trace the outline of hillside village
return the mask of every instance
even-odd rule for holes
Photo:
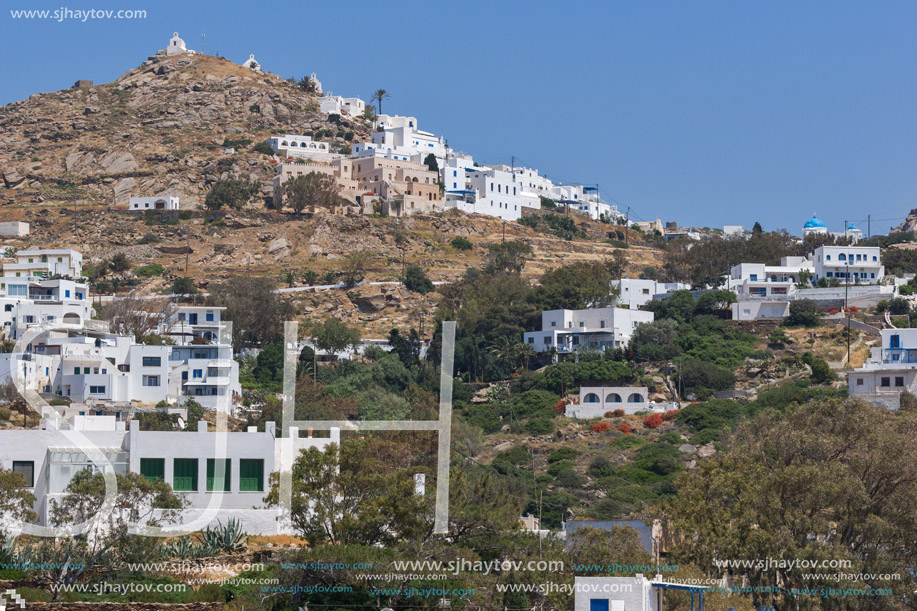
[[[724,609],[819,608],[821,597],[802,588],[887,589],[891,609],[910,605],[916,574],[882,579],[913,559],[913,508],[917,399],[917,212],[885,234],[825,215],[789,219],[792,229],[700,228],[633,219],[593,186],[549,180],[550,169],[481,163],[420,126],[423,117],[382,114],[386,91],[369,100],[331,94],[315,73],[301,79],[281,79],[251,56],[242,63],[196,53],[175,32],[166,46],[110,84],[77,81],[69,90],[39,94],[0,109],[0,233],[2,237],[0,396],[0,552],[0,581],[39,604],[107,601],[59,586],[136,580],[197,586],[180,594],[108,597],[115,602],[202,605],[194,608],[580,608],[586,599],[534,588],[551,575],[567,584],[628,584],[640,590],[634,597],[602,599],[615,604]],[[406,574],[390,589],[393,562],[409,553],[428,560],[556,559],[567,568],[464,575]],[[781,572],[732,570],[722,559],[772,557],[790,547],[799,557],[844,560],[853,577],[806,577],[797,566]],[[272,579],[275,594],[251,585],[191,582],[175,564],[200,567],[217,558],[249,566],[221,577]],[[379,567],[378,574],[316,566],[328,558]],[[448,520],[439,532],[440,478],[447,477]],[[438,584],[441,595],[429,601],[415,589]],[[658,575],[674,564],[682,568],[673,580]],[[137,562],[160,562],[160,569],[136,571]],[[80,534],[66,545],[45,535]],[[766,500],[780,495],[786,511],[776,511]]]

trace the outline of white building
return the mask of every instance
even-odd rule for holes
[[[634,310],[651,301],[679,290],[686,290],[691,288],[689,284],[679,282],[665,283],[654,280],[631,278],[624,278],[617,280],[613,280],[611,285],[619,290],[619,294],[614,303],[615,306],[624,307]]]
[[[321,95],[323,94],[322,85],[321,81],[317,77],[316,73],[314,72],[310,74],[309,80],[313,86],[315,94]]]
[[[256,535],[291,533],[289,526],[278,522],[279,508],[265,507],[263,499],[268,490],[272,473],[289,470],[301,450],[315,447],[323,450],[333,443],[340,443],[339,429],[332,429],[326,438],[300,437],[296,428],[290,428],[288,437],[280,437],[273,422],[266,423],[264,433],[251,426],[247,432],[208,433],[206,422],[201,421],[197,431],[140,431],[139,421],[132,421],[129,428],[111,416],[74,416],[61,431],[52,422],[43,420],[40,430],[0,430],[0,466],[21,473],[36,498],[34,510],[38,517],[37,524],[48,526],[52,501],[60,499],[73,476],[84,468],[120,474],[131,472],[168,482],[177,493],[189,501],[189,508],[182,511],[178,525],[198,529],[234,518],[240,520],[244,531]],[[101,465],[91,463],[90,451],[101,452],[105,459]]]
[[[16,263],[3,263],[3,275],[7,277],[40,277],[45,278],[53,276],[67,277],[76,279],[82,277],[82,254],[76,251],[68,249],[45,249],[41,250],[19,250],[15,255]]]
[[[180,210],[179,198],[176,196],[157,196],[155,197],[131,197],[129,200],[129,211],[135,211],[158,210]]]
[[[0,222],[0,235],[4,236],[21,237],[29,235],[30,230],[30,226],[28,222],[18,221],[11,221],[7,222]]]
[[[248,59],[243,62],[241,66],[254,70],[252,71],[262,72],[261,67],[259,62],[255,58],[254,54],[250,54]]]
[[[353,157],[379,157],[424,163],[429,154],[433,154],[437,161],[438,167],[442,168],[449,151],[444,138],[419,129],[416,117],[380,115],[376,122],[377,131],[372,134],[372,142],[355,143],[353,147]]]
[[[663,580],[662,575],[656,575],[655,580],[648,580],[641,572],[631,577],[585,577],[575,576],[574,581],[574,611],[663,611],[663,591],[668,589],[687,593],[690,597],[690,608],[694,609],[696,599],[698,611],[704,611],[704,593],[709,587],[682,583],[677,583]]]
[[[745,237],[745,232],[743,225],[724,225],[723,229],[723,233],[724,237]]]
[[[788,299],[770,298],[772,299],[764,298],[760,299],[741,299],[731,305],[732,316],[732,320],[784,319],[789,316],[790,300]]]
[[[626,346],[635,328],[640,324],[653,321],[655,315],[651,312],[619,308],[597,308],[581,310],[561,310],[543,311],[542,316],[542,330],[524,333],[523,342],[532,346],[536,352],[548,352],[554,349],[557,354],[566,354],[574,352],[584,347],[595,348],[602,350]]]
[[[193,398],[205,408],[232,414],[234,398],[241,396],[238,362],[233,358],[230,323],[222,320],[223,307],[193,306],[179,306],[174,313],[159,326],[159,333],[175,342],[169,347],[169,396],[181,404],[189,397]]]
[[[639,411],[646,411],[650,409],[648,402],[648,391],[647,387],[584,386],[580,388],[578,405],[572,404],[567,406],[565,410],[565,417],[584,419],[602,418],[608,411],[622,410],[629,415]]]
[[[899,407],[900,395],[904,390],[917,395],[917,329],[882,329],[881,334],[881,345],[871,349],[871,354],[862,368],[856,369],[848,373],[848,387],[851,396],[894,409]]]
[[[279,155],[283,157],[307,159],[318,162],[328,163],[341,156],[330,152],[329,143],[314,141],[311,136],[286,134],[288,135],[269,138],[267,142],[272,149]]]
[[[156,55],[161,55],[172,56],[187,53],[194,54],[195,52],[186,48],[184,40],[179,37],[178,32],[174,32],[172,38],[171,38],[167,47],[158,51]]]
[[[803,238],[809,235],[817,235],[821,234],[825,235],[828,233],[827,226],[824,221],[823,221],[814,214],[812,215],[814,216],[805,223],[802,229]]]
[[[350,116],[357,117],[361,116],[365,113],[366,106],[365,102],[359,98],[344,98],[340,96],[333,96],[330,92],[322,97],[320,104],[320,111],[326,114],[337,114],[341,115],[345,114]]]
[[[810,283],[815,271],[812,260],[802,257],[783,257],[779,266],[770,266],[758,263],[744,263],[734,266],[730,271],[728,282],[728,288],[737,294],[738,298],[774,298],[785,299],[793,295],[796,290],[796,285],[802,282],[807,274]]]
[[[816,249],[813,254],[814,270],[814,280],[838,278],[852,284],[877,284],[884,276],[884,267],[881,263],[880,247],[842,246],[823,246]]]
[[[468,158],[455,159],[449,158],[444,171],[444,181],[446,185],[446,209],[455,208],[471,214],[486,214],[514,222],[520,218],[524,207],[537,209],[541,207],[540,200],[537,196],[523,186],[522,182],[516,173],[504,170],[505,166],[480,166],[466,165]],[[460,189],[450,188],[459,185],[463,185]]]
[[[600,199],[597,186],[570,185],[553,185],[551,198],[559,204],[587,215],[596,220],[603,218],[613,222],[622,216],[615,205],[608,204]]]

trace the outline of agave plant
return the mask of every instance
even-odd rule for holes
[[[216,527],[209,526],[201,532],[201,539],[203,547],[208,549],[215,553],[231,553],[244,551],[248,536],[242,531],[241,522],[231,517],[225,525],[219,522]]]
[[[190,537],[184,536],[175,539],[167,544],[163,545],[163,550],[167,556],[174,558],[189,559],[199,558],[205,555],[203,547]]]

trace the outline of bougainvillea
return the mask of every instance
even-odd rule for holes
[[[654,428],[658,427],[663,423],[663,419],[661,415],[657,413],[648,415],[644,418],[643,422],[644,426],[650,428]]]
[[[630,434],[633,429],[628,423],[623,422],[616,425],[616,430],[622,433],[626,434]]]
[[[674,420],[678,412],[678,410],[669,410],[664,413],[662,417],[664,421],[669,421]]]
[[[611,428],[610,424],[606,422],[595,422],[590,424],[590,429],[594,432],[600,433],[609,431]]]
[[[560,400],[553,405],[553,410],[557,413],[561,415],[565,414],[566,400]]]

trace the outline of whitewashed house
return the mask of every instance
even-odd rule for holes
[[[130,197],[129,204],[128,210],[132,211],[161,210],[180,210],[179,198],[176,196],[157,196],[155,197]]]
[[[121,474],[132,472],[165,481],[191,504],[180,514],[180,523],[171,527],[185,526],[195,530],[234,518],[240,520],[244,531],[253,535],[291,534],[289,525],[278,522],[279,508],[265,506],[263,499],[269,488],[270,474],[289,469],[301,450],[315,447],[323,450],[333,443],[340,443],[339,429],[332,429],[328,438],[300,437],[297,429],[291,427],[289,437],[280,437],[273,422],[267,422],[263,433],[250,426],[247,432],[208,433],[206,422],[200,421],[197,431],[141,431],[137,420],[127,427],[112,416],[75,416],[65,421],[43,420],[40,429],[0,431],[0,467],[21,473],[36,498],[34,506],[38,525],[49,525],[51,502],[60,499],[74,475],[84,469]],[[91,462],[90,452],[102,452],[101,464]]]
[[[896,410],[900,404],[900,395],[904,390],[917,395],[917,329],[882,329],[881,334],[881,345],[871,349],[871,354],[863,366],[848,373],[848,388],[851,396]]]
[[[365,113],[366,106],[365,102],[359,98],[345,98],[333,95],[329,92],[322,97],[320,104],[320,111],[326,114],[337,114],[341,115],[345,114],[350,116],[357,117],[361,116]]]
[[[195,51],[186,48],[185,41],[179,37],[178,32],[174,32],[172,37],[169,41],[168,46],[164,49],[159,50],[156,55],[174,56],[187,53],[194,55]]]
[[[618,289],[619,294],[613,305],[635,310],[653,300],[658,299],[679,290],[686,290],[691,288],[689,284],[678,282],[665,283],[654,280],[631,278],[624,278],[612,281],[612,286]]]
[[[272,137],[267,140],[270,147],[281,157],[304,159],[324,163],[328,163],[342,156],[331,152],[328,143],[316,141],[310,136],[288,134],[282,136]]]
[[[574,581],[574,611],[663,611],[663,590],[681,591],[690,595],[690,609],[704,610],[704,593],[709,587],[684,583],[678,583],[662,579],[662,575],[656,575],[653,580],[649,580],[640,572],[631,577],[585,577],[575,576]]]
[[[639,411],[646,411],[650,409],[648,401],[648,387],[587,386],[581,386],[579,394],[579,404],[570,404],[565,409],[565,416],[573,418],[584,419],[600,418],[609,411],[622,410],[629,415]]]
[[[416,117],[380,115],[376,123],[377,131],[372,134],[372,141],[353,144],[352,157],[380,157],[424,164],[428,155],[433,154],[437,161],[438,167],[442,168],[449,151],[444,138],[425,131],[419,130]]]
[[[881,262],[881,253],[879,246],[823,246],[816,249],[813,254],[814,270],[814,280],[837,278],[850,284],[878,284],[884,276],[884,267]]]
[[[635,328],[640,324],[654,321],[654,312],[611,307],[580,310],[561,310],[543,311],[542,316],[542,330],[523,333],[523,342],[531,346],[537,352],[549,352],[553,350],[559,355],[572,353],[585,347],[602,350],[623,347],[629,342]]]
[[[82,277],[82,254],[76,251],[68,249],[39,249],[37,250],[20,250],[15,254],[16,262],[3,264],[3,276],[8,277],[36,277],[45,278],[56,276],[77,279]]]
[[[6,222],[0,222],[0,236],[23,237],[29,235],[30,230],[30,226],[28,222],[18,221],[8,221]]]

